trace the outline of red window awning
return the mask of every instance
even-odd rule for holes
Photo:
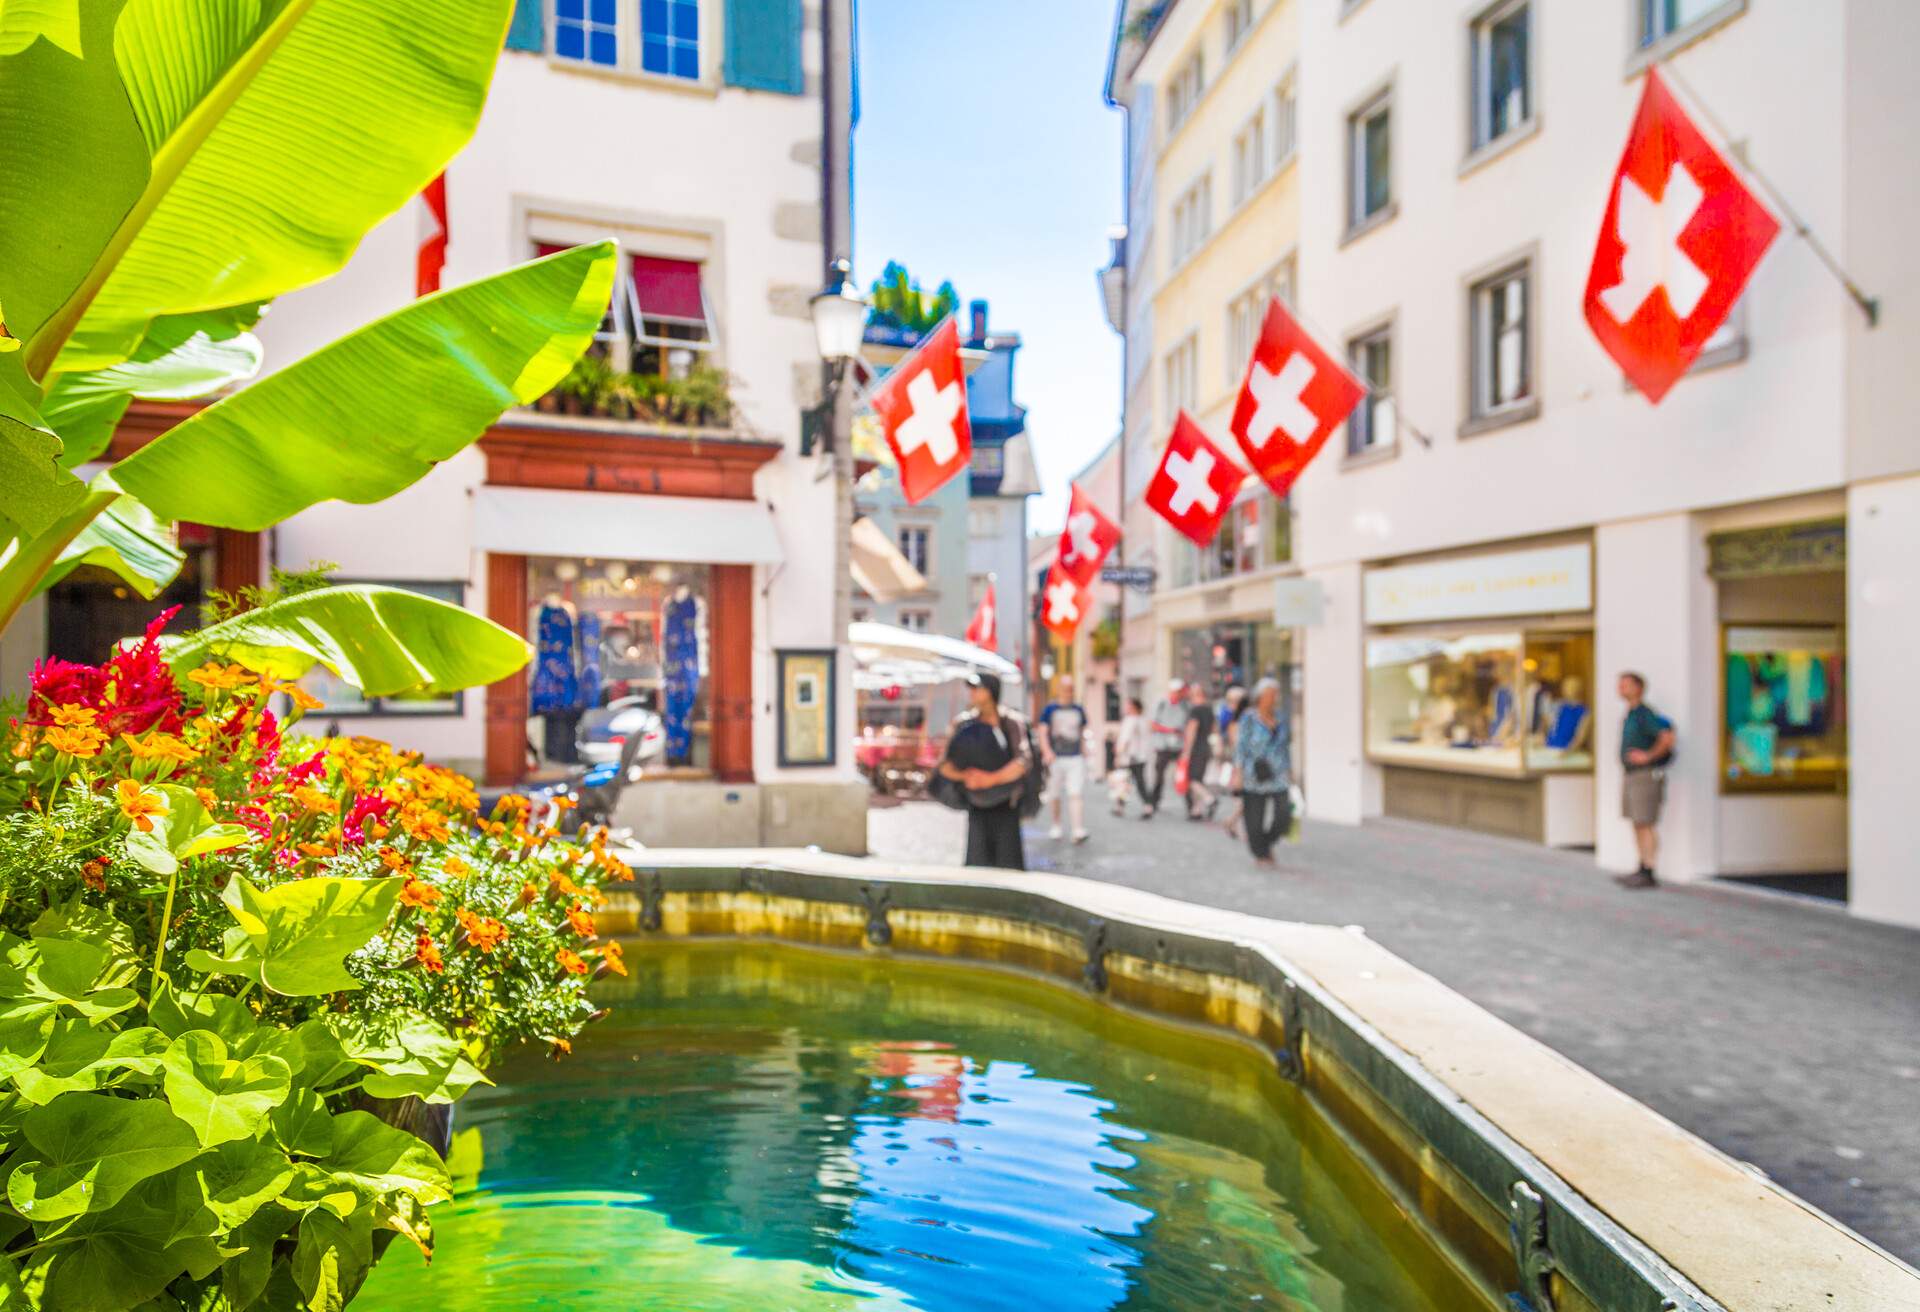
[[[648,317],[676,319],[704,323],[706,316],[701,285],[700,266],[697,262],[639,255],[633,257],[633,279],[636,298],[643,314]]]

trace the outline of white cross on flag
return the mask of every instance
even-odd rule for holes
[[[1075,484],[1071,488],[1069,513],[1056,551],[1056,565],[1083,587],[1091,585],[1106,557],[1122,536],[1121,529],[1101,512],[1087,493]]]
[[[1049,571],[1042,593],[1042,623],[1063,641],[1071,641],[1080,624],[1092,609],[1091,592],[1056,563]]]
[[[956,323],[950,317],[925,338],[874,393],[871,403],[883,422],[886,439],[895,457],[902,493],[911,505],[922,501],[970,465],[971,441],[965,382]]]
[[[1200,428],[1183,410],[1179,414],[1160,463],[1145,492],[1145,503],[1197,545],[1204,547],[1213,540],[1247,475]]]
[[[972,645],[991,651],[997,649],[997,613],[995,601],[994,585],[989,578],[983,598],[965,630],[964,639]]]
[[[1254,471],[1278,496],[1285,497],[1302,471],[1366,394],[1365,388],[1345,367],[1323,351],[1276,297],[1268,306],[1230,426]]]
[[[1653,69],[1649,69],[1639,108],[1617,172],[1595,252],[1585,295],[1585,316],[1603,347],[1650,403],[1658,403],[1690,366],[1731,310],[1760,259],[1779,232],[1779,224],[1689,118]]]

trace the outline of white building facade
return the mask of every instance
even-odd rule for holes
[[[1878,919],[1920,925],[1920,813],[1906,796],[1920,723],[1920,685],[1909,672],[1920,629],[1920,381],[1909,362],[1920,343],[1920,263],[1900,227],[1920,199],[1913,170],[1890,166],[1920,119],[1920,100],[1900,70],[1920,43],[1920,12],[1890,0],[1790,6],[1754,0],[1525,0],[1462,7],[1412,0],[1299,0],[1302,197],[1299,299],[1307,323],[1369,379],[1375,394],[1297,486],[1296,559],[1326,595],[1324,620],[1307,631],[1305,792],[1311,815],[1349,823],[1388,813],[1592,849],[1609,870],[1635,866],[1631,830],[1620,817],[1621,672],[1638,671],[1679,736],[1662,829],[1662,878],[1845,876],[1851,910]],[[1630,389],[1587,327],[1580,307],[1599,224],[1648,64],[1658,61],[1707,133],[1763,171],[1878,305],[1876,325],[1788,224],[1752,280],[1727,327],[1658,407]]]

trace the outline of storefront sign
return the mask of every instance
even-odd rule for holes
[[[777,652],[780,695],[778,725],[778,765],[785,767],[833,765],[835,759],[834,728],[835,681],[834,676],[835,653],[830,650]]]
[[[1578,543],[1369,570],[1364,578],[1365,622],[1371,626],[1445,620],[1586,612],[1592,609],[1592,558],[1589,544]]]
[[[1325,588],[1318,580],[1302,578],[1289,578],[1276,581],[1274,624],[1280,628],[1315,627],[1323,622],[1326,602]]]
[[[1846,563],[1846,520],[1837,518],[1713,534],[1708,539],[1710,561],[1709,572],[1715,578],[1742,578],[1844,571]]]
[[[1102,582],[1134,588],[1143,591],[1153,591],[1157,577],[1157,571],[1150,567],[1131,566],[1133,567],[1109,566],[1102,568],[1100,576]]]

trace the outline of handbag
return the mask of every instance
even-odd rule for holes
[[[1254,760],[1252,768],[1254,780],[1259,783],[1264,784],[1273,783],[1277,776],[1273,766],[1268,760],[1263,758]]]
[[[1189,791],[1190,781],[1189,762],[1187,758],[1183,756],[1177,762],[1173,784],[1175,793],[1184,796]]]

